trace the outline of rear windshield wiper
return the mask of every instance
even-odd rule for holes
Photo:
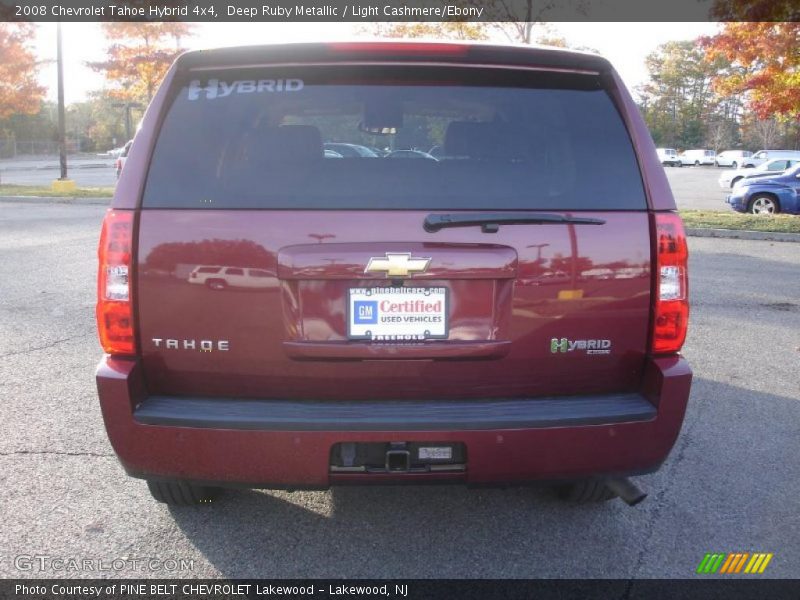
[[[581,217],[570,217],[558,214],[548,213],[540,213],[536,214],[521,212],[513,212],[491,213],[480,212],[481,213],[428,214],[423,225],[425,230],[429,232],[436,232],[444,228],[473,226],[480,225],[483,233],[497,233],[500,225],[519,224],[572,224],[601,225],[605,223],[604,219]]]

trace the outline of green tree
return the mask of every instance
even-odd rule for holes
[[[709,61],[702,48],[695,41],[674,41],[663,44],[645,58],[649,79],[638,91],[643,112],[652,135],[657,145],[685,148],[708,145],[709,125],[723,120],[724,126],[735,127],[736,111],[732,105],[723,105],[712,89],[712,80],[715,75],[730,66],[723,56]]]

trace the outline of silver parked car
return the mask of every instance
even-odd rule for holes
[[[749,166],[756,167],[770,160],[779,158],[799,160],[800,156],[800,151],[796,150],[760,150],[754,154],[743,163],[743,166]]]
[[[782,158],[770,160],[754,168],[753,167],[741,168],[734,170],[728,170],[722,173],[718,180],[720,187],[724,189],[730,189],[740,181],[744,179],[772,174],[778,174],[792,167],[800,161],[800,155],[795,158]]]

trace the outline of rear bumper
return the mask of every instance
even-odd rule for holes
[[[133,476],[261,487],[325,488],[335,483],[358,482],[454,480],[472,484],[513,483],[644,472],[658,468],[670,452],[681,427],[690,390],[691,370],[680,356],[649,360],[640,393],[573,397],[479,401],[412,401],[324,402],[199,398],[147,397],[139,365],[136,361],[105,357],[98,366],[97,381],[102,412],[110,441],[127,472]],[[466,446],[467,467],[464,473],[384,474],[330,474],[330,451],[337,442],[461,442]]]

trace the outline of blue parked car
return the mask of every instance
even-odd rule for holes
[[[743,179],[734,186],[731,194],[727,196],[726,202],[736,211],[757,214],[770,214],[779,213],[800,214],[800,163],[779,174],[754,178]]]

